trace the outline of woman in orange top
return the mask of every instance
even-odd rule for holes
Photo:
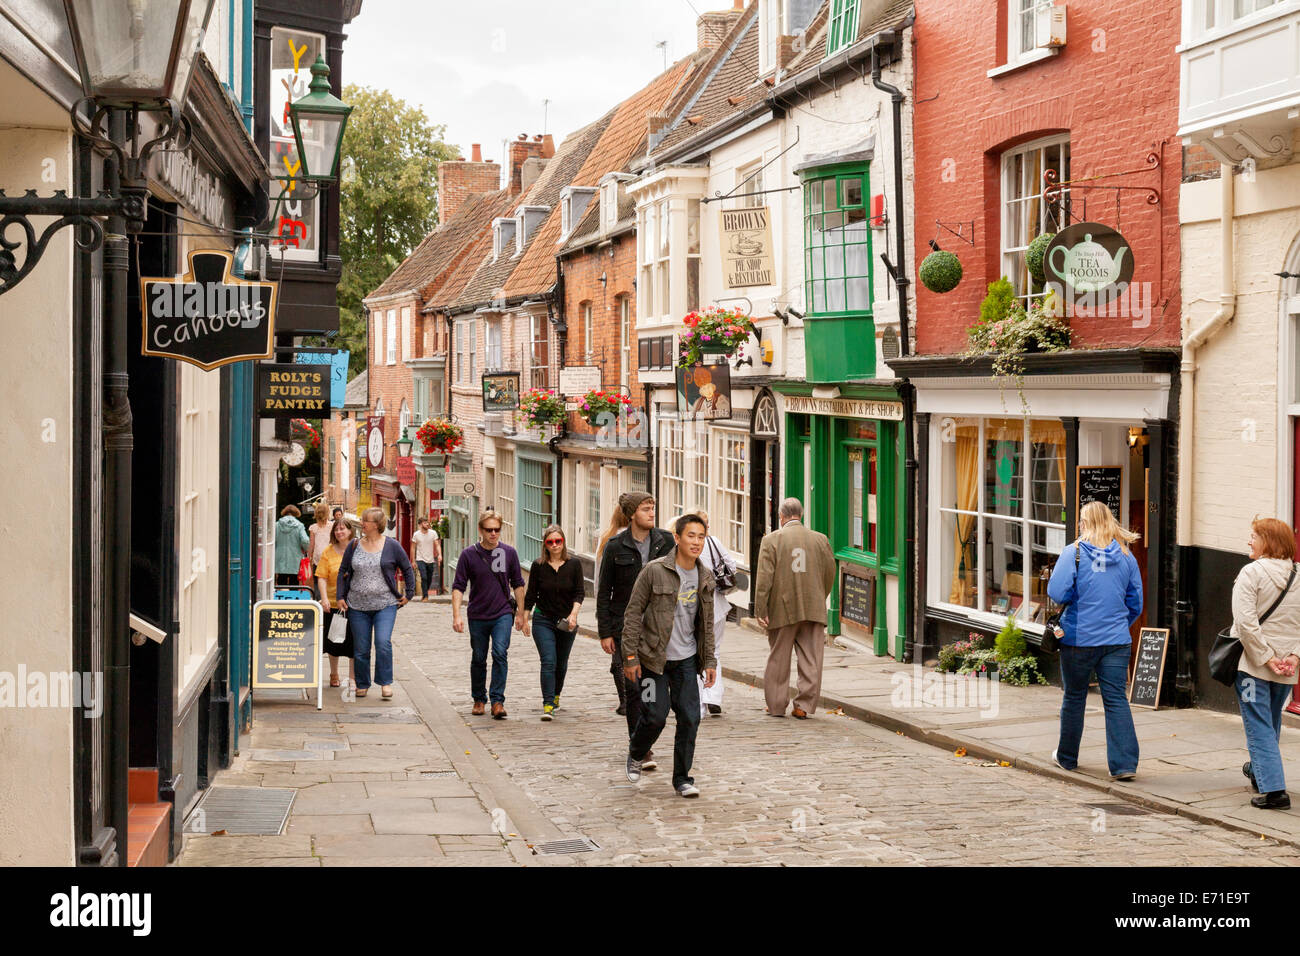
[[[344,518],[334,521],[331,532],[331,543],[323,550],[316,567],[316,579],[319,598],[325,614],[325,634],[328,635],[330,626],[335,613],[334,607],[337,603],[337,579],[344,552],[353,537],[353,528]],[[340,687],[339,670],[339,657],[347,657],[349,664],[349,682],[354,681],[353,662],[354,645],[350,628],[345,628],[345,637],[342,643],[333,643],[326,638],[324,642],[325,651],[330,657],[330,687]]]

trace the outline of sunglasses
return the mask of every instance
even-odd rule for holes
[[[564,539],[560,538],[552,538],[545,541],[545,545],[560,545],[564,544]]]
[[[486,534],[500,534],[502,529],[498,528],[486,528],[482,530]]]

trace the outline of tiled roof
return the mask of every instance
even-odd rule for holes
[[[513,205],[512,209],[525,205],[550,207],[553,217],[559,217],[558,207],[561,190],[570,183],[612,118],[613,112],[566,138],[549,161],[538,179]],[[489,232],[486,250],[477,270],[460,295],[451,305],[452,310],[463,310],[484,305],[507,294],[506,285],[515,271],[523,265],[531,248],[536,245],[545,224],[538,226],[525,245],[524,253],[517,256],[512,252],[493,261],[491,257],[491,237]],[[552,268],[553,272],[554,237],[552,237]]]
[[[608,172],[623,170],[647,140],[647,115],[660,111],[703,57],[696,55],[677,62],[641,90],[617,106],[599,140],[572,179],[571,185],[595,187]],[[511,297],[548,292],[556,281],[555,260],[562,229],[562,216],[557,199],[547,220],[541,227],[505,286],[505,295]],[[598,194],[590,202],[584,220],[599,206]]]
[[[490,224],[491,209],[500,205],[501,192],[469,195],[449,222],[438,225],[416,248],[377,288],[366,297],[367,301],[399,293],[419,290],[439,277],[455,260],[465,247],[474,241],[483,227],[485,218]]]
[[[346,384],[345,391],[344,407],[368,407],[368,370],[363,370]]]
[[[786,68],[787,75],[792,76],[824,59],[827,38],[830,4],[827,0],[807,28],[805,49],[795,56]],[[914,10],[914,0],[893,0],[872,21],[863,23],[857,39],[861,40],[902,23]]]

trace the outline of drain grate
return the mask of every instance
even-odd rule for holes
[[[1102,810],[1107,813],[1122,816],[1150,815],[1153,811],[1130,803],[1118,802],[1116,803],[1099,803],[1087,804],[1087,806]]]
[[[595,842],[588,838],[578,838],[566,840],[553,841],[535,845],[533,851],[535,855],[564,855],[596,851],[601,848]]]
[[[213,786],[209,788],[199,804],[186,820],[184,829],[186,833],[209,834],[223,830],[230,834],[257,835],[278,835],[282,832],[297,791],[293,789]]]
[[[420,772],[420,779],[454,778],[458,778],[458,773],[453,770],[441,770],[439,771],[424,771]]]

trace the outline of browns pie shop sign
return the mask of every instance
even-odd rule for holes
[[[231,275],[232,253],[219,250],[199,250],[188,254],[189,271],[183,275],[161,278],[140,278],[143,328],[142,354],[186,361],[207,370],[238,361],[264,359],[272,356],[277,293],[275,282],[242,280]]]

